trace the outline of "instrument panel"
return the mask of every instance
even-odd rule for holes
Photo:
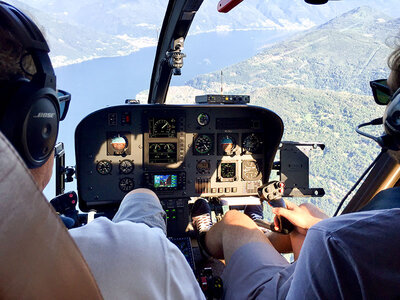
[[[82,119],[75,132],[76,162],[76,172],[81,210],[86,211],[92,209],[101,210],[118,207],[125,194],[136,188],[144,187],[155,190],[160,199],[167,199],[195,197],[245,196],[257,194],[257,188],[269,179],[272,163],[283,133],[283,124],[281,119],[274,113],[264,108],[247,105],[135,105],[112,106],[95,112]]]

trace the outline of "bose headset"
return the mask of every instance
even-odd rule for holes
[[[56,77],[48,54],[49,48],[40,30],[29,18],[16,8],[0,0],[0,26],[10,31],[32,58],[37,71],[30,80],[22,76],[12,80],[0,81],[0,129],[14,146],[29,168],[36,168],[42,166],[50,157],[56,142],[60,117],[60,106],[56,92]]]

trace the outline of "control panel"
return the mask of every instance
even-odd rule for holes
[[[95,112],[82,119],[75,132],[76,157],[76,172],[81,211],[95,209],[99,211],[118,207],[120,202],[127,193],[135,188],[144,187],[154,190],[162,201],[172,199],[184,199],[201,196],[208,197],[257,195],[257,188],[268,181],[274,157],[279,145],[283,132],[283,124],[279,116],[265,108],[247,105],[128,105],[109,107]]]

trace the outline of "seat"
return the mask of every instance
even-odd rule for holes
[[[0,282],[0,299],[103,299],[89,268],[73,240],[57,215],[43,195],[38,189],[30,173],[19,156],[0,131]]]

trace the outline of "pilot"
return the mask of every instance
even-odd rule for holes
[[[372,299],[398,299],[400,295],[400,259],[398,253],[400,249],[400,208],[372,210],[342,215],[334,218],[329,218],[315,206],[308,204],[299,206],[287,201],[287,208],[273,208],[273,212],[278,216],[285,217],[295,226],[295,230],[288,236],[274,234],[264,235],[249,217],[237,211],[229,211],[221,221],[213,226],[200,238],[200,244],[208,254],[216,258],[225,259],[226,265],[223,276],[224,284],[224,295],[226,299]],[[391,100],[393,104],[399,101],[400,85],[400,46],[397,46],[390,56],[388,62],[391,71],[387,84],[392,95]],[[296,261],[290,264],[279,253],[292,250]],[[400,188],[392,188],[389,195],[398,197]],[[387,196],[389,191],[383,191],[377,195]]]
[[[105,299],[203,299],[204,297],[191,269],[185,258],[176,246],[169,241],[166,236],[166,225],[164,221],[164,212],[157,197],[152,191],[145,189],[136,189],[125,196],[117,213],[112,221],[105,218],[98,218],[87,225],[70,231],[71,235],[80,249],[92,272]],[[32,59],[33,54],[23,47],[24,43],[15,37],[26,28],[10,28],[10,24],[0,17],[0,79],[3,88],[14,85],[16,77],[20,83],[29,82],[35,74],[38,62]],[[38,166],[27,164],[34,179],[39,189],[43,190],[48,183],[52,173],[54,153],[48,148],[48,159]],[[10,94],[1,92],[2,111],[15,103],[7,103],[7,99],[12,99],[13,89]],[[20,118],[8,119],[7,124],[2,127],[3,132],[21,122]],[[3,13],[13,14],[14,7],[0,1],[0,7]],[[19,26],[26,24],[37,29],[33,22],[21,13],[25,21],[20,23]],[[27,136],[27,147],[35,147],[36,140]],[[32,134],[45,134],[49,132],[34,132],[35,126],[30,126],[27,131]],[[12,144],[17,148],[17,142],[11,140]]]

